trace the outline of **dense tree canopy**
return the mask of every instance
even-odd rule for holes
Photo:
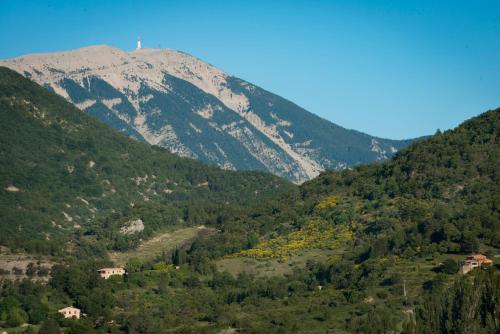
[[[25,249],[40,255],[70,250],[66,256],[50,257],[54,262],[47,285],[33,281],[47,276],[40,263],[27,266],[25,280],[3,280],[0,292],[0,326],[20,332],[63,333],[218,333],[231,327],[243,333],[339,332],[356,333],[499,333],[499,263],[477,269],[464,276],[457,274],[459,263],[468,253],[480,251],[493,258],[500,248],[499,140],[500,110],[488,111],[456,128],[411,145],[386,163],[362,166],[340,172],[328,171],[298,188],[266,174],[225,172],[172,156],[160,149],[139,144],[114,133],[106,134],[102,127],[56,97],[6,71],[0,94],[0,118],[13,128],[26,122],[25,132],[39,135],[38,141],[19,138],[18,144],[5,137],[0,143],[1,181],[21,191],[0,190],[1,244]],[[97,268],[113,265],[107,252],[130,250],[166,226],[184,226],[204,223],[215,231],[149,259],[128,258],[127,275],[104,280],[97,275]],[[70,304],[80,308],[85,316],[78,320],[61,318],[57,310]],[[119,232],[131,218],[143,220],[146,229],[136,235]],[[222,261],[233,261],[242,268],[237,275],[219,269]],[[269,275],[268,266],[280,266],[284,273]],[[97,210],[94,218],[85,220],[92,212],[84,201]],[[61,218],[61,210],[74,219]],[[10,136],[16,136],[15,130],[5,129]],[[75,168],[69,174],[67,163]],[[81,227],[66,227],[77,222]]]

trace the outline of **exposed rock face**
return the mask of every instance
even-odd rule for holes
[[[144,222],[140,219],[135,219],[137,220],[132,220],[128,222],[120,229],[120,233],[125,234],[133,234],[141,232],[144,230]]]
[[[136,139],[164,147],[182,156],[198,159],[228,169],[243,169],[266,170],[299,183],[312,178],[327,167],[341,169],[357,164],[386,159],[410,142],[380,139],[355,131],[345,129],[314,115],[286,100],[240,79],[233,77],[219,69],[187,54],[169,49],[144,49],[128,52],[106,46],[94,46],[73,51],[48,54],[30,55],[0,62],[0,65],[11,68],[73,102],[77,107],[122,132]]]
[[[11,185],[9,187],[8,185],[5,189],[6,191],[11,192],[18,192],[21,190],[15,186]]]

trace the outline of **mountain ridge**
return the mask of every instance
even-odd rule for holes
[[[265,170],[299,183],[310,179],[326,169],[341,169],[368,162],[386,160],[412,140],[391,140],[375,137],[353,130],[348,130],[311,113],[297,105],[248,82],[230,75],[222,70],[186,53],[170,49],[142,49],[129,52],[103,45],[63,52],[44,54],[34,54],[0,62],[4,66],[11,68],[62,96],[83,110],[116,129],[139,140],[164,147],[182,156],[198,159],[228,169]]]
[[[23,248],[28,250],[56,243],[62,244],[69,237],[80,233],[94,235],[114,233],[128,220],[141,218],[144,222],[144,230],[141,237],[145,237],[157,228],[181,223],[188,224],[203,212],[211,212],[246,207],[261,200],[274,198],[278,194],[294,188],[288,181],[266,173],[245,171],[227,171],[173,154],[162,148],[135,141],[109,128],[78,109],[56,94],[52,93],[9,69],[0,66],[0,207],[0,244],[14,248]],[[126,237],[118,234],[113,237],[120,243],[137,242],[138,236]],[[155,218],[146,219],[148,215]]]

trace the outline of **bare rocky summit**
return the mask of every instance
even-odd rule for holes
[[[340,169],[359,164],[386,159],[410,142],[377,138],[352,130],[345,129],[312,114],[291,102],[227,73],[188,54],[170,49],[142,49],[129,52],[103,45],[89,47],[67,52],[29,55],[9,60],[1,61],[0,65],[11,68],[69,100],[79,108],[114,128],[138,140],[164,147],[181,156],[193,158],[228,169],[239,170],[265,170],[299,183],[311,179],[325,169]]]

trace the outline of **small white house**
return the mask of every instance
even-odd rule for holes
[[[467,256],[465,260],[462,264],[460,268],[460,272],[463,274],[466,274],[476,268],[484,266],[491,266],[493,263],[493,261],[489,259],[484,255],[480,254],[476,254],[468,256]]]
[[[118,275],[123,276],[126,272],[127,271],[123,268],[119,267],[114,267],[116,268],[102,268],[98,270],[98,272],[102,278],[107,279],[111,276],[116,275]]]
[[[67,307],[59,310],[57,311],[65,317],[63,318],[73,318],[80,319],[81,311],[81,310],[72,306]]]

